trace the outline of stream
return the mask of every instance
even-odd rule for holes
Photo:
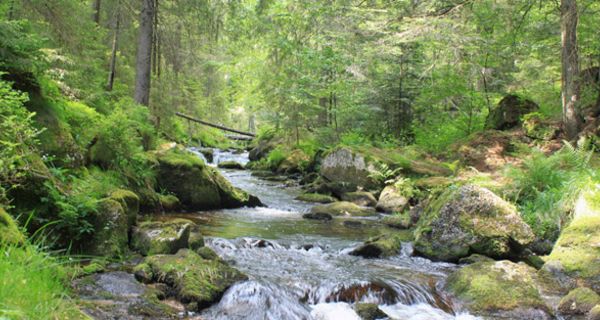
[[[426,259],[411,256],[412,247],[410,243],[403,244],[403,249],[397,256],[383,259],[366,259],[349,255],[350,251],[383,228],[375,218],[350,218],[327,222],[302,219],[302,214],[308,211],[314,204],[293,200],[302,191],[297,187],[284,182],[269,181],[253,176],[250,171],[220,169],[221,173],[234,185],[259,197],[267,207],[234,209],[176,215],[197,222],[206,238],[206,244],[234,267],[247,274],[251,280],[234,285],[226,292],[220,302],[203,311],[200,317],[208,319],[360,319],[352,309],[352,304],[359,302],[375,303],[392,319],[477,319],[464,311],[441,290],[447,275],[457,267],[453,264],[432,262]],[[243,164],[248,163],[248,154],[214,150],[214,166],[221,161],[233,160]],[[202,157],[196,148],[190,150]]]

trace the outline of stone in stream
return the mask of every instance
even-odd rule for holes
[[[384,188],[380,195],[375,208],[379,211],[388,213],[401,212],[407,207],[409,199],[403,195],[401,191],[397,187],[393,185],[389,185]]]
[[[500,261],[488,261],[484,260],[466,266],[452,273],[446,281],[445,288],[464,303],[468,310],[479,316],[506,319],[552,319],[551,310],[542,298],[544,291],[540,290],[553,285],[545,282],[546,280],[538,277],[535,269],[523,263],[514,263],[506,260]]]
[[[135,271],[136,278],[145,283],[162,283],[168,285],[172,294],[181,302],[194,307],[195,311],[203,309],[220,300],[224,292],[235,283],[239,281],[247,280],[247,276],[218,259],[209,260],[188,249],[183,249],[174,255],[157,255],[147,257],[142,264],[136,266]]]
[[[386,283],[375,281],[376,282],[358,283],[350,285],[345,285],[328,295],[325,300],[327,302],[343,302],[352,303],[361,301],[366,297],[376,297],[381,303],[388,304],[394,304],[397,300],[397,294],[395,290]]]
[[[359,316],[360,316],[362,320],[373,320],[387,318],[387,314],[380,310],[378,305],[374,303],[357,303],[354,307],[354,309]]]
[[[394,233],[390,234],[387,234],[376,237],[367,241],[362,245],[350,252],[350,255],[363,257],[364,258],[380,258],[392,256],[399,254],[401,250],[403,241],[407,240],[399,234]]]
[[[87,314],[95,319],[103,320],[122,319],[156,319],[161,320],[172,319],[180,311],[174,309],[168,305],[159,302],[158,297],[159,292],[138,282],[133,275],[125,272],[117,271],[104,273],[95,274],[74,280],[72,284],[73,290],[81,304],[81,308]]]
[[[429,259],[455,262],[473,253],[478,253],[494,258],[506,258],[517,257],[535,238],[531,228],[521,218],[514,206],[505,201],[487,189],[471,185],[466,185],[461,187],[449,189],[439,197],[429,203],[420,217],[415,233],[415,251]]]
[[[315,220],[319,220],[328,221],[333,219],[334,218],[330,215],[332,214],[324,213],[307,213],[302,216],[304,219]]]
[[[314,206],[309,213],[316,214],[328,214],[332,216],[373,216],[377,214],[374,209],[370,208],[361,207],[353,203],[344,201],[340,201],[329,204]]]
[[[325,204],[335,202],[338,200],[328,195],[321,194],[315,193],[304,193],[296,197],[296,200],[302,200],[300,201],[319,203]]]
[[[591,311],[593,307],[600,304],[600,297],[597,293],[590,289],[584,287],[580,287],[569,292],[568,295],[562,298],[558,306],[559,312],[563,315],[569,315],[573,316],[578,315],[583,315],[587,314]]]
[[[377,200],[375,198],[372,193],[364,191],[355,191],[357,192],[352,192],[344,193],[342,196],[342,200],[345,201],[351,202],[357,205],[362,206],[369,207],[373,207],[377,204]]]
[[[339,148],[331,151],[325,155],[321,163],[320,174],[328,180],[334,182],[343,182],[362,187],[367,190],[378,188],[378,183],[372,177],[372,173],[376,170],[373,166],[369,164],[365,157],[347,148]]]
[[[241,170],[245,169],[244,165],[241,164],[235,161],[222,161],[224,162],[219,162],[217,166],[220,168],[228,169],[232,169]]]
[[[259,199],[234,186],[217,171],[213,168],[206,166],[202,160],[191,153],[175,149],[158,155],[159,167],[157,177],[158,183],[158,187],[167,191],[175,195],[181,202],[184,207],[190,210],[204,210],[226,208],[236,208],[246,206],[254,207],[262,205]]]
[[[168,254],[174,254],[180,249],[189,247],[190,232],[195,223],[185,219],[174,219],[166,222],[154,221],[150,221],[142,222],[134,231],[132,235],[132,249],[136,250],[143,255]]]

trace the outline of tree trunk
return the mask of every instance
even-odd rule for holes
[[[117,11],[113,40],[111,53],[111,57],[109,69],[109,73],[107,85],[107,91],[113,91],[114,80],[116,75],[116,62],[117,58],[118,44],[120,28],[120,8],[117,3],[116,13]]]
[[[93,8],[94,12],[93,17],[94,22],[98,25],[100,24],[101,3],[101,0],[95,0],[93,4]]]
[[[149,105],[149,101],[151,81],[152,44],[153,33],[154,5],[154,0],[142,0],[142,9],[140,17],[140,25],[138,46],[136,62],[136,74],[135,93],[134,98],[137,103],[147,106]]]
[[[561,31],[562,55],[561,59],[562,63],[562,76],[561,80],[562,88],[562,103],[563,123],[568,140],[572,140],[578,135],[581,125],[581,121],[577,109],[577,105],[579,101],[580,90],[579,85],[579,64],[577,42],[577,31],[578,17],[576,0],[561,0]]]

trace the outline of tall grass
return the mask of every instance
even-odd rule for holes
[[[63,282],[67,279],[66,270],[61,265],[59,260],[42,251],[39,247],[31,245],[19,246],[0,244],[0,319],[79,319],[86,318],[68,298],[67,290]]]

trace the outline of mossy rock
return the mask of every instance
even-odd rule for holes
[[[222,161],[224,162],[219,162],[217,166],[220,168],[229,169],[234,169],[241,170],[245,169],[244,165],[241,164],[235,161]]]
[[[543,270],[549,271],[554,273],[551,269],[555,270],[561,275],[555,275],[559,278],[564,277],[571,279],[571,283],[575,282],[591,288],[595,291],[600,293],[600,216],[583,216],[575,219],[563,230],[552,251],[546,260]]]
[[[391,233],[378,236],[365,242],[364,244],[350,252],[350,255],[363,257],[366,258],[382,258],[397,255],[400,253],[402,246],[402,242],[409,241],[411,240],[400,233]]]
[[[18,227],[14,220],[4,209],[0,207],[0,244],[9,245],[23,245],[25,242],[25,237]]]
[[[337,199],[331,196],[317,193],[305,193],[296,197],[296,200],[299,200],[307,202],[319,203],[326,204],[334,202],[338,201],[337,200]]]
[[[415,231],[415,251],[420,254],[431,259],[454,262],[473,253],[478,253],[494,258],[508,258],[518,256],[527,245],[534,241],[535,237],[531,229],[522,219],[514,207],[487,189],[471,185],[466,185],[461,187],[451,188],[436,199],[430,202],[421,215]]]
[[[176,211],[180,208],[181,204],[179,199],[176,196],[172,195],[164,195],[160,194],[158,196],[161,208],[166,212],[172,212]]]
[[[192,226],[191,230],[188,243],[189,243],[189,248],[193,250],[196,250],[200,248],[205,246],[205,243],[204,238],[199,229],[197,226]]]
[[[183,151],[175,150],[171,150],[163,154],[159,154],[158,159],[159,163],[158,182],[159,187],[175,195],[187,209],[194,210],[205,210],[225,208],[235,208],[245,206],[255,206],[260,205],[260,201],[256,198],[237,188],[231,185],[216,169],[206,166],[202,160],[193,154]]]
[[[312,160],[310,156],[303,151],[299,149],[295,149],[289,152],[277,168],[276,172],[283,174],[291,174],[300,173],[304,172],[304,170]]]
[[[174,219],[165,222],[157,221],[147,221],[140,223],[139,227],[135,228],[132,237],[132,249],[136,250],[143,255],[166,254],[175,254],[179,249],[188,248],[189,244],[191,230],[195,223],[185,219]]]
[[[548,308],[544,302],[538,288],[536,270],[522,263],[517,264],[506,260],[500,261],[487,261],[483,260],[466,266],[456,271],[449,276],[446,282],[445,288],[463,302],[470,311],[479,316],[496,316],[501,315],[507,318],[518,318],[541,319],[548,318]],[[531,318],[526,315],[535,314],[539,316]]]
[[[120,203],[114,200],[108,198],[100,201],[98,205],[98,209],[93,219],[92,223],[94,227],[94,233],[92,239],[85,250],[87,254],[110,257],[122,257],[126,252],[128,245],[128,216]]]
[[[591,309],[589,313],[588,312],[587,320],[600,320],[600,305],[596,305],[595,307]]]
[[[374,320],[379,319],[388,318],[387,314],[380,310],[377,304],[373,303],[357,303],[354,307],[355,312],[357,313],[362,320]]]
[[[110,194],[110,199],[114,200],[120,203],[126,214],[128,222],[128,226],[130,227],[136,224],[136,220],[140,209],[140,201],[138,196],[133,192],[128,190],[122,189],[117,189]]]
[[[597,293],[590,289],[584,287],[580,287],[569,292],[567,296],[563,297],[560,301],[558,308],[559,312],[564,315],[584,315],[591,311],[595,306],[600,304],[600,297]]]
[[[361,187],[367,190],[379,188],[379,182],[372,178],[372,174],[376,171],[375,167],[369,163],[365,156],[348,148],[339,148],[329,151],[323,158],[320,168],[320,174],[329,181],[334,182],[342,182]]]
[[[407,212],[401,212],[403,213],[392,214],[394,215],[385,216],[382,220],[383,223],[388,226],[393,228],[402,229],[408,229],[413,226],[412,220],[409,213]]]
[[[344,193],[342,196],[342,200],[345,201],[351,202],[355,204],[360,206],[373,207],[377,204],[377,198],[376,200],[372,193],[364,191],[354,191],[356,192],[352,192]]]
[[[490,111],[485,123],[485,129],[506,130],[514,127],[520,124],[523,116],[536,111],[540,108],[536,103],[528,99],[523,98],[516,95],[507,95]]]
[[[523,116],[523,128],[525,131],[525,135],[533,139],[544,140],[548,141],[554,139],[560,132],[560,128],[558,124],[547,121],[545,121],[540,113],[535,112]]]
[[[203,246],[195,250],[196,253],[201,257],[206,260],[218,260],[220,259],[216,252],[210,248],[208,247]]]
[[[409,199],[404,195],[402,191],[395,186],[391,185],[385,187],[381,193],[378,201],[375,208],[379,211],[388,213],[401,212],[407,207]]]
[[[236,282],[246,280],[246,276],[218,259],[208,260],[188,249],[182,249],[174,255],[158,255],[147,257],[142,264],[139,265],[134,269],[137,279],[146,282],[155,282],[164,283],[170,286],[175,297],[180,301],[187,304],[194,303],[198,309],[203,309],[218,301],[226,290]]]
[[[377,214],[374,209],[370,208],[361,207],[353,203],[344,201],[327,204],[314,206],[309,213],[318,214],[328,214],[332,216],[373,216]]]

